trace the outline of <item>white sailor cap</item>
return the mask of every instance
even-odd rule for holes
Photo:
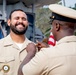
[[[52,12],[52,16],[50,18],[54,20],[54,19],[68,22],[72,22],[76,23],[76,10],[75,10],[71,8],[65,7],[61,5],[55,4],[51,4],[50,6],[49,4],[49,8]]]

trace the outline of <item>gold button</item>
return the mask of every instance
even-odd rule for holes
[[[8,72],[10,69],[11,68],[7,65],[3,65],[2,69],[4,72]]]

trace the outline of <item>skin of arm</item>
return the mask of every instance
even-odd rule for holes
[[[19,67],[18,71],[18,75],[23,75],[22,71],[22,67],[26,64],[35,56],[36,52],[36,48],[35,44],[31,43],[27,45],[26,49],[28,53],[26,57],[25,57],[23,61]]]
[[[49,47],[48,44],[47,44],[44,42],[37,42],[37,44],[36,45],[32,43],[29,44],[26,48],[26,49],[28,53],[27,55],[19,67],[18,74],[19,75],[23,75],[22,71],[22,67],[26,64],[35,56],[36,52],[36,48],[37,48],[39,52],[41,48],[45,48]]]

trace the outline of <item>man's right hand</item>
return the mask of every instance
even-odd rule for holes
[[[50,46],[45,42],[37,42],[36,46],[38,49],[39,52],[41,48],[46,48]]]

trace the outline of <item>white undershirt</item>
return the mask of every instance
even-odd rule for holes
[[[15,43],[21,50],[23,43],[17,43],[15,42]]]

